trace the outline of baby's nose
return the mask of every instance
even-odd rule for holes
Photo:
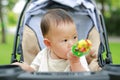
[[[71,48],[73,46],[74,42],[75,41],[70,40],[69,43],[69,47]]]

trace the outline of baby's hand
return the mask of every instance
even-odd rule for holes
[[[75,56],[72,52],[69,52],[68,57],[68,59],[70,63],[70,70],[74,72],[85,71],[87,70],[83,67],[83,66],[80,61],[80,57]]]
[[[16,65],[20,66],[23,70],[27,70],[26,69],[27,64],[26,63],[14,62],[16,63],[12,63],[12,65]]]
[[[34,72],[35,70],[31,67],[29,66],[31,65],[29,65],[24,62],[20,63],[21,62],[14,62],[16,63],[12,63],[12,65],[16,65],[20,66],[23,70],[30,72]]]
[[[97,58],[97,54],[95,54],[95,52],[92,48],[89,53],[89,54],[86,55],[86,57],[88,64],[92,61],[92,60]]]
[[[72,54],[74,53],[70,52],[69,52],[67,56],[69,61],[71,62],[69,63],[78,63],[80,58]]]

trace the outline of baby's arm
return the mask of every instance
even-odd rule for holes
[[[68,56],[68,61],[69,59],[71,71],[76,72],[88,71],[89,70],[85,68],[85,67],[81,62],[79,57],[73,55],[71,51]]]
[[[85,40],[81,40],[77,42],[77,43],[72,46],[72,52],[69,53],[69,57],[68,58],[70,62],[71,70],[74,71],[88,71],[88,70],[84,68],[88,66],[88,65],[83,65],[85,63],[86,61],[86,64],[87,64],[86,60],[86,59],[81,58],[84,56],[85,57],[84,55],[88,53],[89,53],[89,52],[91,48],[92,43],[91,42],[91,41],[87,39]],[[82,61],[80,60],[85,60],[83,61],[84,63],[82,63]]]
[[[35,70],[29,65],[23,62],[24,63],[16,62],[11,64],[13,65],[17,65],[21,67],[24,71],[30,72],[34,72]]]

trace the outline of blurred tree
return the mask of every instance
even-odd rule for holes
[[[111,0],[96,0],[96,2],[100,4],[102,14],[104,15],[106,8],[109,8],[110,10],[111,6]]]
[[[99,8],[100,8],[101,11],[104,17],[107,30],[109,35],[112,36],[120,36],[120,26],[119,28],[120,22],[119,24],[120,18],[120,0],[96,0],[97,3]]]
[[[18,0],[8,0],[8,4],[9,3],[7,6],[8,10],[12,10],[15,4]]]
[[[0,18],[2,30],[2,43],[5,43],[6,41],[5,31],[5,27],[3,17],[2,8],[3,8],[2,4],[2,0],[0,0]]]
[[[1,29],[2,31],[1,31],[2,32],[1,35],[2,35],[2,38],[1,39],[2,39],[2,43],[6,43],[6,35],[5,35],[5,20],[4,20],[4,15],[3,14],[4,14],[4,9],[7,9],[8,11],[11,11],[16,2],[19,0],[0,0],[0,20],[1,22],[0,23],[1,23]],[[6,6],[6,7],[5,6]],[[4,7],[5,7],[5,8]],[[4,9],[3,8],[4,8]]]

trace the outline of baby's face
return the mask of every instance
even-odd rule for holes
[[[68,24],[62,24],[56,27],[55,27],[52,29],[51,30],[49,33],[50,36],[51,34],[51,37],[49,39],[51,43],[51,48],[53,52],[52,57],[55,58],[67,59],[67,55],[70,50],[71,52],[71,49],[72,45],[78,41],[78,37],[77,32],[75,25],[75,24],[70,23]]]

